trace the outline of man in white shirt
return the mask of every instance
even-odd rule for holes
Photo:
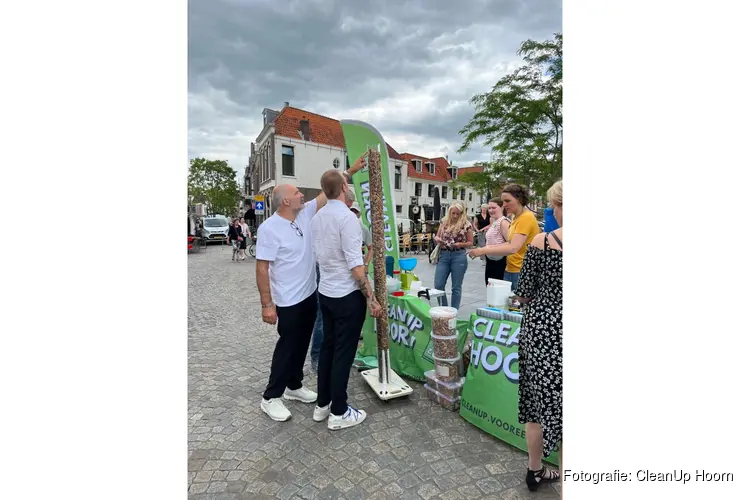
[[[311,358],[311,367],[317,374],[321,348],[323,340],[323,321],[319,302],[317,314],[311,341],[310,360]],[[372,240],[371,231],[366,228],[360,218],[360,224],[362,228],[362,234],[363,244],[366,248],[367,252],[364,258],[364,265],[367,269],[372,258]],[[358,204],[355,200],[355,194],[351,189],[347,189],[346,204],[349,209],[359,218],[361,212]],[[316,276],[319,282],[319,271]]]
[[[326,205],[327,199],[322,193],[315,199],[305,204],[303,194],[294,186],[285,184],[275,187],[272,196],[272,204],[277,210],[272,216],[261,224],[257,231],[256,260],[256,279],[261,299],[263,321],[270,324],[278,324],[277,329],[279,336],[273,355],[269,380],[260,407],[272,420],[285,421],[291,419],[291,414],[280,398],[311,403],[317,401],[317,393],[302,386],[304,363],[317,311],[315,260],[312,244],[311,222],[316,212]]]
[[[313,245],[320,272],[318,292],[324,327],[324,333],[318,368],[318,392],[317,405],[313,414],[313,421],[320,422],[328,417],[328,429],[335,430],[357,425],[365,419],[366,413],[349,406],[347,400],[347,388],[349,375],[368,306],[373,317],[382,315],[382,309],[375,298],[367,276],[362,254],[362,231],[360,221],[348,208],[346,203],[348,187],[346,178],[337,170],[329,170],[321,177],[321,186],[329,203],[312,218]]]

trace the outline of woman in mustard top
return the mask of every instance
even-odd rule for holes
[[[516,290],[524,257],[528,246],[537,234],[541,233],[536,217],[526,206],[529,201],[529,194],[525,187],[517,184],[509,184],[501,192],[503,207],[508,215],[513,215],[513,219],[508,232],[507,242],[499,245],[489,245],[482,248],[475,248],[468,253],[472,259],[484,255],[507,256],[507,262],[504,276],[504,280],[512,283],[512,292]]]

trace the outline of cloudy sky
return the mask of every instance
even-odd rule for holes
[[[489,90],[494,83],[520,63],[516,53],[521,42],[527,39],[543,40],[562,30],[562,0],[408,0],[401,2],[386,0],[189,0],[189,156],[226,160],[241,175],[247,162],[250,146],[262,129],[262,108],[281,109],[285,100],[295,107],[339,119],[359,119],[373,124],[396,150],[429,156],[447,156],[461,167],[489,157],[488,151],[478,146],[460,156],[455,152],[462,142],[458,132],[472,116],[471,95]]]

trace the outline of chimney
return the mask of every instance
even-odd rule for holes
[[[302,134],[302,138],[306,141],[310,141],[310,135],[309,124],[310,126],[309,120],[300,120],[300,131]]]
[[[251,156],[255,154],[255,144],[253,143],[251,143]]]
[[[289,104],[291,104],[287,101],[284,102],[284,107],[289,107]]]

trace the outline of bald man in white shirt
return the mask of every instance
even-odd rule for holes
[[[317,311],[315,260],[312,244],[311,222],[313,217],[328,201],[322,192],[315,200],[305,203],[304,196],[295,186],[283,183],[273,190],[272,201],[276,212],[259,226],[257,233],[256,258],[256,280],[260,295],[263,321],[276,326],[279,336],[273,355],[269,380],[261,402],[261,409],[274,421],[285,421],[291,419],[291,413],[284,404],[282,399],[312,403],[317,400],[317,393],[302,386],[304,363]]]

